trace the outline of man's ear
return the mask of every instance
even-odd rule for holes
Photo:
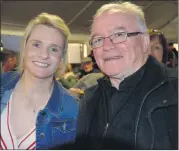
[[[148,33],[144,33],[142,37],[143,39],[143,51],[146,55],[146,53],[150,54],[151,49],[150,48],[150,39]]]

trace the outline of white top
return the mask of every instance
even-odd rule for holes
[[[3,111],[1,115],[1,125],[0,142],[0,149],[6,149],[4,150],[11,149],[28,149],[32,150],[36,148],[36,132],[35,128],[31,129],[28,133],[23,136],[22,138],[18,139],[16,137],[13,133],[10,122],[10,118],[12,94],[11,93],[10,99],[7,106],[6,107]]]

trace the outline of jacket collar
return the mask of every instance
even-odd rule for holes
[[[166,67],[162,64],[159,63],[154,57],[150,56],[149,55],[147,62],[143,65],[145,66],[144,73],[141,72],[143,76],[147,82],[150,81],[151,81],[151,87],[153,87],[157,85],[163,81],[166,81],[167,80],[166,71]],[[103,76],[105,77],[100,78],[98,81],[99,84],[103,86],[101,87],[105,87],[107,83],[108,86],[112,86],[108,76]],[[130,76],[132,77],[135,73]],[[126,80],[128,78],[127,76]],[[143,68],[142,66],[141,68]]]
[[[63,105],[62,101],[65,94],[64,88],[55,80],[55,77],[54,80],[54,85],[51,97],[50,96],[49,102],[48,102],[46,107],[44,108],[48,108],[51,112],[56,113],[58,113],[62,111],[63,110],[62,103]]]
[[[59,82],[56,81],[54,77],[54,85],[53,89],[52,94],[45,108],[49,109],[50,111],[54,113],[58,113],[63,110],[62,106],[62,102],[63,98],[66,93],[64,89]],[[7,90],[14,89],[14,88],[19,80],[20,80],[21,76],[21,74],[17,72],[10,72],[9,74],[8,72],[8,77],[6,78],[11,79],[3,84],[6,91]]]
[[[167,80],[166,69],[166,67],[162,64],[157,61],[154,57],[150,56],[149,57],[146,63],[146,69],[144,74],[145,80],[146,82],[151,83],[151,87],[154,87],[159,84],[163,81],[163,82]]]

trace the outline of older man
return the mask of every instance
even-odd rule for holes
[[[99,67],[106,76],[98,81],[99,84],[87,90],[84,99],[81,100],[78,124],[78,137],[77,142],[82,141],[83,148],[90,149],[177,149],[178,124],[178,117],[177,112],[178,108],[177,101],[178,96],[177,75],[173,72],[160,65],[153,57],[149,56],[150,52],[150,42],[145,22],[144,13],[140,7],[129,2],[104,4],[97,12],[94,18],[91,31],[91,36],[90,45],[94,53],[94,56]]]

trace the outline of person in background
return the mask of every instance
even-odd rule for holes
[[[89,57],[87,57],[83,59],[81,64],[81,68],[79,72],[77,74],[78,79],[80,79],[84,76],[88,74],[93,72],[93,63],[91,58]]]
[[[0,142],[1,140],[0,148],[3,149],[48,149],[54,147],[52,146],[67,144],[74,141],[76,136],[76,123],[78,111],[78,107],[77,100],[66,91],[55,79],[55,74],[60,63],[62,66],[61,73],[62,75],[66,67],[66,58],[68,39],[70,32],[64,21],[58,16],[46,13],[42,13],[30,21],[25,30],[21,52],[18,72],[8,72],[1,75],[1,127]]]
[[[77,83],[71,88],[70,89],[70,93],[71,91],[74,95],[76,94],[80,99],[83,95],[85,90],[97,84],[97,80],[103,77],[104,76],[103,72],[102,74],[97,64],[96,65],[96,61],[93,54],[93,51],[90,51],[92,52],[88,55],[89,59],[90,57],[92,61],[91,67],[94,68],[86,75],[85,75],[77,81]]]
[[[178,52],[174,46],[173,47],[173,43],[169,43],[168,46],[168,60],[167,64],[168,62],[168,67],[172,68],[176,68],[178,65]]]
[[[93,65],[93,73],[100,73],[101,72],[96,62],[93,51],[91,50],[90,54],[87,56],[90,57],[92,59]]]
[[[161,31],[158,30],[148,29],[149,34],[150,38],[151,51],[151,55],[157,59],[160,63],[166,64],[167,60],[167,43],[166,39],[164,35]]]
[[[168,54],[167,59],[167,63],[166,61],[167,67],[171,68],[175,68],[177,63],[177,59],[175,54],[172,49],[168,48],[167,51],[168,49],[167,56]]]
[[[17,56],[15,52],[11,50],[4,49],[2,52],[6,57],[5,58],[2,62],[2,72],[14,71],[18,70],[16,69],[17,65]]]
[[[71,88],[76,84],[78,79],[77,80],[77,76],[73,73],[72,68],[70,63],[68,63],[67,67],[64,74],[61,76],[56,78],[66,89],[70,89]]]
[[[4,51],[0,51],[0,61],[1,71],[2,74],[3,70],[3,63],[7,60],[8,54],[3,52]]]
[[[168,44],[168,49],[170,49],[174,52],[177,59],[178,59],[178,52],[174,46],[174,42],[173,44],[172,42]]]
[[[77,125],[77,133],[76,146],[82,149],[129,149],[142,149],[146,150],[151,149],[178,149],[178,77],[175,69],[173,72],[168,73],[168,69],[156,60],[154,57],[150,56],[151,47],[150,46],[150,39],[147,30],[144,13],[141,7],[130,2],[113,2],[100,7],[95,14],[91,28],[90,45],[91,49],[93,50],[95,59],[100,69],[105,75],[102,79],[98,80],[98,84],[86,90],[84,97],[80,102],[80,107]]]
[[[0,48],[0,52],[4,51],[2,50],[4,49],[2,40],[1,39]]]
[[[75,85],[69,89],[70,91],[71,92],[79,98],[81,98],[84,94],[84,93],[86,90],[87,89],[97,84],[97,80],[103,77],[104,75],[104,74],[100,72],[98,73],[90,73],[84,76],[80,79],[79,79]]]

